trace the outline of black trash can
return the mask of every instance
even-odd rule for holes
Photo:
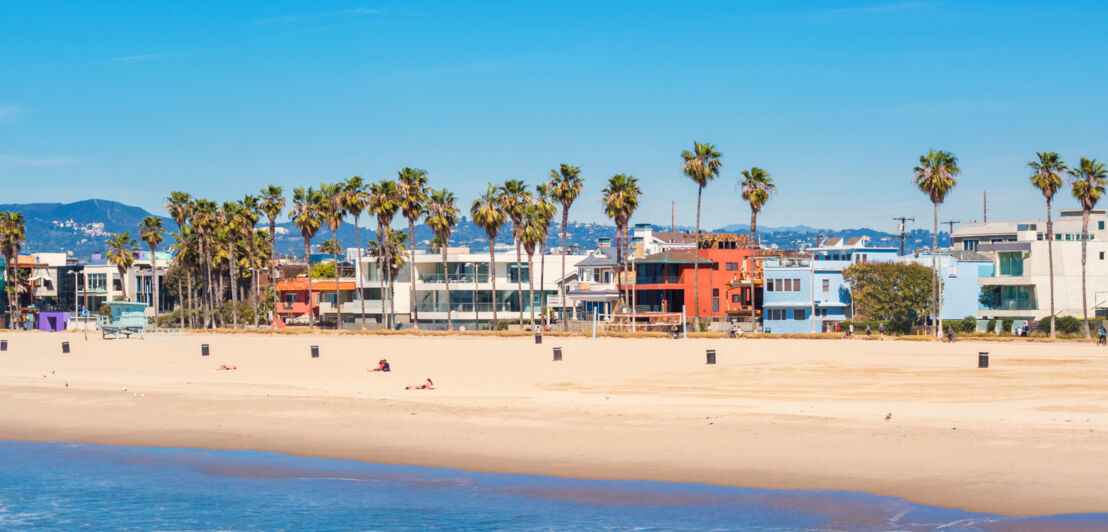
[[[535,334],[535,343],[538,344],[542,344],[542,332],[540,331],[536,331]]]
[[[708,349],[706,355],[707,360],[706,363],[712,365],[716,364],[716,351],[713,349]]]
[[[210,352],[208,344],[202,344],[201,349],[201,353],[203,357],[209,356]]]
[[[989,356],[988,352],[979,352],[978,368],[989,368]]]
[[[311,358],[319,358],[319,347],[316,345],[312,345],[311,348]]]
[[[70,349],[69,342],[62,342],[62,354],[66,354],[70,353]]]
[[[555,347],[553,350],[553,361],[561,361],[562,359],[562,348],[560,347]]]
[[[7,351],[7,340],[0,340],[0,351]]]

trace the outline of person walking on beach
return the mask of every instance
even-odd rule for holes
[[[884,340],[884,337],[886,333],[886,331],[885,327],[883,323],[880,323],[878,328],[879,338],[880,340]]]
[[[867,324],[865,333],[867,337],[871,336],[871,329],[870,325]]]
[[[1108,332],[1105,328],[1103,324],[1098,328],[1098,340],[1097,345],[1108,345]]]
[[[854,326],[852,322],[848,325],[847,338],[853,338]]]
[[[953,327],[948,325],[947,332],[947,341],[952,343],[953,341],[954,343],[954,337],[955,335]]]
[[[732,321],[731,323],[730,334],[730,338],[737,338],[738,332],[738,327],[736,322]]]

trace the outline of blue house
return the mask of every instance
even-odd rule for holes
[[[793,258],[772,258],[764,261],[763,312],[762,326],[765,332],[780,334],[817,333],[833,330],[835,324],[852,316],[850,288],[843,278],[843,270],[854,263],[877,262],[892,262],[898,259],[896,248],[867,248],[868,237],[858,237],[849,239],[832,238],[810,251],[810,256]]]

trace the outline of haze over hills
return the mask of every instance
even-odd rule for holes
[[[75,258],[84,259],[94,252],[103,252],[106,239],[113,233],[127,232],[137,240],[140,221],[152,214],[142,208],[103,199],[91,199],[72,203],[2,204],[0,210],[23,212],[28,230],[24,252],[66,252]],[[803,225],[784,227],[758,227],[764,245],[785,249],[813,246],[818,235],[845,237],[870,236],[872,246],[899,247],[899,236],[867,228],[821,229]],[[571,222],[567,243],[572,249],[585,250],[594,248],[599,237],[614,237],[614,226],[601,224]],[[469,246],[473,250],[487,249],[488,241],[484,230],[463,218],[451,236],[451,246]],[[277,219],[277,251],[283,254],[303,255],[303,241],[297,228],[283,216]],[[930,245],[931,232],[923,229],[915,229],[907,234],[905,248],[907,253]],[[355,233],[353,224],[345,222],[338,232],[338,237],[345,247],[355,247]],[[417,248],[426,248],[433,235],[427,226],[421,223],[414,226]],[[363,225],[360,236],[363,244],[376,238],[375,230],[364,225],[374,223],[371,216],[363,215],[359,221]],[[175,241],[172,235],[176,230],[176,225],[171,219],[160,217],[168,234],[159,249],[168,249]],[[556,221],[551,227],[548,248],[561,247],[560,223]],[[750,227],[745,224],[732,224],[710,232],[748,233]],[[324,226],[311,241],[314,247],[331,237],[331,232]],[[510,227],[506,224],[496,239],[497,243],[510,244]],[[406,231],[407,221],[399,216],[394,221],[394,227]],[[940,231],[940,246],[949,241],[946,233]],[[268,227],[268,220],[263,216],[259,222],[259,228]],[[669,226],[654,226],[655,230],[668,231]],[[693,231],[692,227],[678,226],[676,230]]]

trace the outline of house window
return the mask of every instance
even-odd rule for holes
[[[785,291],[783,287],[783,282],[787,280],[777,279],[774,281],[775,285],[776,291]]]
[[[792,291],[800,291],[800,280],[798,279],[793,279],[792,282]]]
[[[765,287],[767,292],[771,292],[775,291],[774,288],[774,281],[769,279],[767,283],[766,281]]]
[[[806,315],[806,313],[805,309],[794,309],[793,312],[793,319],[796,320],[804,320]]]
[[[823,279],[822,282],[822,291],[826,293],[830,291],[830,284],[829,279]]]
[[[1104,230],[1105,228],[1105,221],[1098,221],[1098,230]]]
[[[967,251],[976,251],[978,240],[964,240],[963,243],[963,249]]]
[[[716,297],[712,299],[712,312],[719,312],[719,299],[720,298]]]
[[[739,294],[732,294],[731,299],[732,303],[741,303],[740,296]],[[1102,257],[1100,258],[1103,258],[1103,254],[1102,252]]]
[[[1099,258],[1100,260],[1104,260],[1105,256],[1105,252],[1101,251],[1100,253],[1099,251]]]
[[[297,295],[294,293],[288,293],[284,294],[284,302],[289,305],[290,305],[297,302]]]
[[[738,270],[738,266],[737,262],[727,262],[726,265],[726,270],[729,271],[736,271]]]
[[[712,296],[715,297],[719,297],[719,290],[718,288],[714,288],[712,291]]]

